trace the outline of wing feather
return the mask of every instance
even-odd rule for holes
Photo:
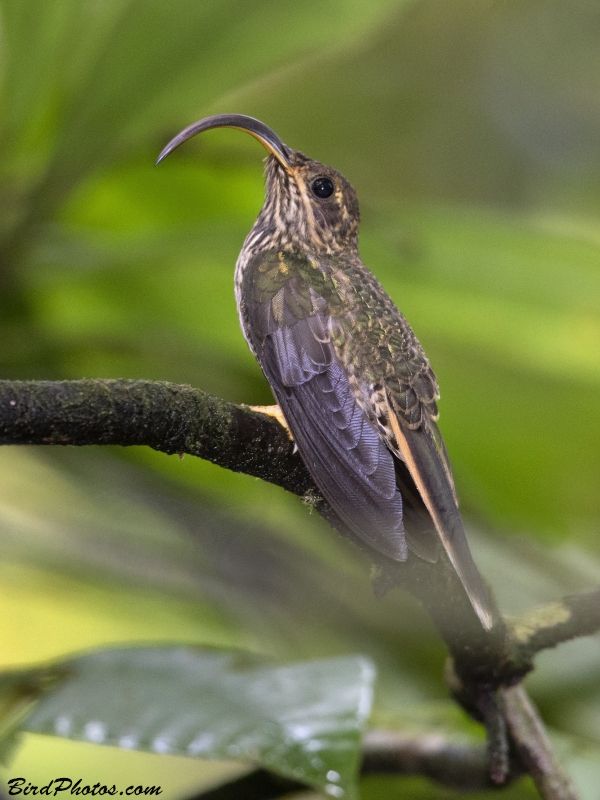
[[[319,342],[320,350],[318,360],[307,356],[314,346],[314,331],[323,332],[325,325],[302,319],[289,328],[279,328],[265,338],[260,355],[261,365],[273,389],[296,442],[317,484],[340,518],[365,542],[380,552],[396,560],[406,560],[407,554],[402,518],[402,498],[397,486],[393,457],[376,429],[358,405],[348,378],[338,359],[330,342]]]
[[[457,505],[452,473],[443,441],[436,425],[438,391],[435,376],[415,335],[376,282],[364,270],[353,277],[365,281],[364,291],[381,293],[379,299],[388,316],[388,328],[370,329],[365,335],[372,351],[351,381],[331,338],[332,309],[340,300],[327,269],[310,260],[273,253],[257,266],[263,277],[257,279],[243,312],[247,319],[253,347],[311,475],[341,520],[369,547],[399,562],[407,559],[407,547],[426,560],[435,562],[442,544],[484,626],[490,628],[496,622],[494,604],[472,558]],[[370,320],[358,306],[363,325],[368,326]]]
[[[439,443],[441,439],[437,430],[437,441],[426,417],[418,429],[411,429],[401,424],[393,407],[393,402],[388,399],[388,407],[399,456],[405,463],[434,523],[445,550],[484,626],[490,630],[496,621],[495,607],[491,600],[490,593],[472,557],[457,504],[447,456],[442,460]]]

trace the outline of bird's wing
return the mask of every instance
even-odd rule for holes
[[[435,424],[437,384],[422,349],[406,322],[400,316],[402,353],[386,352],[376,343],[369,362],[378,360],[387,371],[378,387],[358,387],[341,361],[333,334],[332,305],[340,296],[325,285],[328,279],[314,264],[314,276],[306,259],[287,257],[265,261],[244,306],[254,351],[271,386],[310,473],[337,514],[360,540],[384,555],[403,562],[408,555],[404,529],[402,496],[397,485],[408,487],[412,507],[404,522],[423,522],[425,508],[429,517],[427,526],[410,525],[410,548],[426,559],[434,561],[437,556],[431,521],[485,628],[493,626],[493,602],[471,556],[456,501],[451,470],[443,442]],[[364,410],[366,397],[371,393],[369,413]]]
[[[383,554],[396,560],[406,560],[407,550],[404,534],[402,497],[397,487],[394,458],[375,427],[358,404],[347,374],[341,364],[331,341],[329,321],[324,311],[325,301],[300,276],[288,278],[276,291],[261,292],[254,303],[250,297],[246,312],[250,317],[250,326],[256,337],[253,345],[262,368],[272,388],[303,458],[313,478],[339,517],[363,542]]]

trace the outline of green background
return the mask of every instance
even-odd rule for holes
[[[476,557],[507,614],[600,583],[600,101],[600,8],[586,0],[436,1],[278,0],[0,0],[0,377],[25,379],[124,377],[186,382],[236,402],[269,403],[270,391],[239,332],[232,287],[235,258],[263,200],[262,149],[237,131],[207,132],[154,169],[156,154],[180,128],[210,113],[235,112],[261,117],[286,143],[342,171],[357,189],[362,208],[361,253],[415,328],[442,384],[441,419]],[[0,666],[20,666],[111,643],[171,641],[242,647],[282,660],[364,652],[380,669],[375,709],[379,723],[462,736],[474,729],[448,702],[441,675],[445,651],[420,608],[397,591],[380,603],[371,598],[366,562],[294,498],[273,487],[188,457],[182,460],[145,450],[5,448],[0,453]],[[600,640],[595,636],[544,654],[528,683],[584,795],[594,797],[600,762]],[[28,735],[4,776],[24,775],[33,782],[76,772],[95,780],[163,785],[165,798],[180,798],[239,766],[140,754]],[[364,798],[455,796],[423,781],[369,779],[362,789]],[[512,797],[532,796],[526,781],[510,790]]]

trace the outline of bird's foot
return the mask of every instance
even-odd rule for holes
[[[282,427],[284,427],[291,441],[294,441],[293,437],[279,405],[275,404],[276,405],[264,406],[248,406],[253,411],[272,417],[277,420]]]

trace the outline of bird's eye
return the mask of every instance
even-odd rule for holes
[[[313,193],[320,198],[328,198],[334,193],[334,184],[328,177],[320,177],[313,181],[311,188]]]

